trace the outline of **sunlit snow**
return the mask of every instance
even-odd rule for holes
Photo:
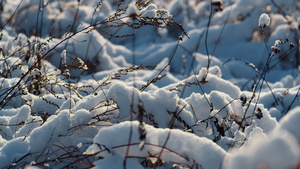
[[[215,0],[211,1],[197,0],[145,0],[141,1],[129,0],[105,0],[101,1],[53,0],[11,0],[0,2],[0,159],[0,168],[80,168],[113,169],[163,168],[246,169],[268,168],[273,169],[295,169],[300,167],[300,49],[300,2],[296,0]]]

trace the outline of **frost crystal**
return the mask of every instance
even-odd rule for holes
[[[269,18],[268,14],[265,13],[261,14],[261,15],[259,19],[259,26],[262,28],[266,28],[264,27],[269,26],[270,22],[270,16]]]

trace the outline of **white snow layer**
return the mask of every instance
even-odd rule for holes
[[[103,1],[45,1],[26,0],[1,2],[0,39],[0,168],[69,168],[124,168],[125,162],[127,168],[202,168],[207,169],[300,168],[300,98],[299,52],[300,3],[293,0],[277,0],[271,3],[267,0],[223,0],[218,11],[211,11],[211,1],[185,0],[149,1],[124,0],[120,5],[119,0]],[[39,68],[37,61],[40,56],[44,57]],[[185,28],[186,37],[181,28]],[[41,91],[35,91],[38,85]],[[74,80],[71,76],[80,77]],[[172,24],[172,20],[179,24]]]
[[[103,153],[98,153],[98,155],[104,155],[104,158],[117,158],[115,156],[121,160],[125,157],[127,148],[126,143],[128,141],[130,130],[132,130],[131,143],[132,145],[129,150],[128,156],[133,156],[148,157],[148,154],[154,154],[153,158],[158,158],[160,154],[160,159],[166,162],[178,162],[183,163],[188,166],[200,166],[203,168],[218,168],[222,162],[223,157],[226,155],[226,152],[212,141],[206,138],[201,138],[189,133],[184,132],[176,129],[158,129],[148,125],[145,126],[145,130],[147,134],[145,141],[144,149],[140,149],[140,143],[138,130],[139,124],[138,122],[125,122],[112,127],[102,128],[94,139],[94,144],[87,149],[86,154],[92,154],[101,151],[102,147],[97,145],[104,145],[110,152],[103,151]],[[137,165],[137,161],[131,160],[128,165],[133,165],[134,161]],[[96,162],[101,169],[102,160]],[[123,163],[120,163],[118,167],[122,167]],[[192,149],[195,151],[190,151]]]

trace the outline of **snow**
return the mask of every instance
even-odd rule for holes
[[[260,15],[262,16],[259,17],[259,26],[262,28],[264,28],[270,25],[270,16],[269,18],[268,14],[264,13]]]
[[[297,141],[300,146],[300,134],[297,127],[297,124],[300,118],[300,107],[298,106],[291,110],[290,113],[285,116],[279,121],[279,125],[276,127],[275,131],[282,130],[284,130],[290,133]]]
[[[299,146],[295,141],[296,140],[291,139],[289,134],[284,133],[276,133],[278,134],[268,137],[270,138],[263,137],[258,134],[252,135],[249,137],[256,137],[254,144],[245,146],[239,150],[233,151],[231,155],[227,156],[224,162],[228,164],[225,168],[237,169],[238,168],[244,168],[248,169],[255,168],[265,167],[277,169],[283,168],[287,168],[293,166],[299,162],[297,157],[300,151]],[[254,129],[252,132],[256,132]]]
[[[63,111],[58,114],[60,115],[54,115],[48,118],[46,122],[40,127],[33,129],[33,130],[30,135],[29,140],[29,147],[28,151],[31,152],[38,152],[42,151],[48,147],[52,146],[53,142],[58,141],[60,135],[66,135],[70,124],[68,117],[68,111]]]
[[[161,151],[161,147],[164,143],[167,138],[168,134],[170,134],[169,141],[166,146],[164,151],[161,156],[162,160],[167,162],[172,161],[180,161],[184,163],[189,166],[193,165],[195,163],[205,168],[218,168],[223,158],[227,153],[210,140],[206,138],[200,138],[194,135],[189,133],[183,132],[179,130],[161,129],[157,129],[151,126],[147,125],[146,126],[147,137],[145,141],[145,148],[140,151],[138,144],[134,144],[140,142],[139,137],[138,130],[139,122],[125,122],[111,127],[105,128],[99,131],[94,140],[94,144],[90,146],[85,153],[87,154],[91,154],[99,151],[102,152],[97,145],[108,145],[109,152],[104,152],[97,155],[104,155],[107,159],[114,160],[118,157],[121,162],[124,158],[127,147],[118,145],[123,145],[128,139],[128,135],[132,124],[132,146],[130,146],[130,151],[129,155],[134,156],[139,156],[144,157],[148,155],[148,153],[153,154],[157,154]],[[106,161],[99,160],[99,164],[105,163]],[[134,161],[127,162],[131,165],[134,165]],[[191,152],[190,149],[194,149],[196,151]],[[123,139],[112,139],[116,137]],[[197,152],[203,152],[200,154]],[[116,164],[120,166],[122,164]]]
[[[61,54],[61,60],[62,58],[61,64],[64,65],[66,64],[66,58],[67,54],[66,50],[63,50]]]
[[[300,152],[300,83],[299,48],[300,2],[293,0],[234,0],[217,0],[209,1],[187,0],[174,0],[138,1],[134,0],[88,1],[64,0],[54,1],[17,0],[0,2],[0,25],[0,168],[159,168],[214,168],[218,169],[263,168],[299,168]]]
[[[28,140],[23,140],[23,138],[19,137],[8,142],[2,147],[0,149],[1,153],[0,154],[0,158],[1,164],[0,162],[0,167],[3,168],[8,165],[12,164],[12,161],[15,159],[21,158],[23,156],[28,152],[29,142]]]
[[[126,10],[126,14],[129,16],[133,15],[137,15],[138,10],[136,5],[137,4],[133,3],[128,5],[128,9]]]
[[[143,9],[138,13],[142,14],[140,15],[147,18],[153,18],[156,16],[157,6],[155,4],[151,4],[149,5],[145,8]]]

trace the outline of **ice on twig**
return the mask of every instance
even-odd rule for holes
[[[268,14],[264,13],[262,14],[261,15],[259,19],[259,27],[263,28],[262,29],[266,27],[267,26],[269,26],[270,22],[270,16],[269,18]]]

